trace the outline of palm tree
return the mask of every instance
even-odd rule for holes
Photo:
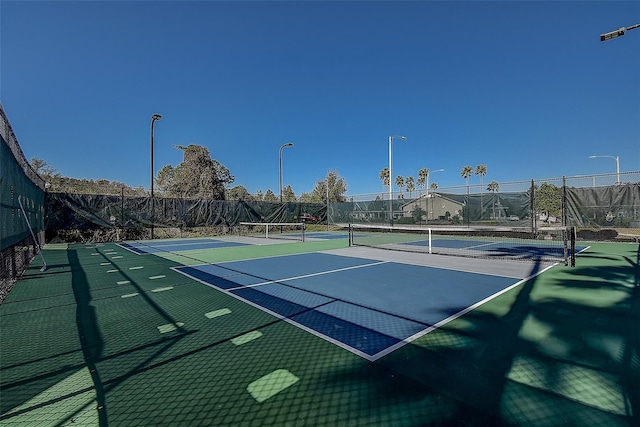
[[[467,190],[469,190],[469,182],[468,180],[471,175],[472,175],[473,171],[472,167],[470,166],[465,166],[461,169],[460,173],[462,177],[466,180],[467,184]]]
[[[471,223],[470,222],[470,213],[469,186],[469,177],[472,175],[473,171],[472,167],[467,165],[462,168],[460,172],[461,176],[466,180],[467,190],[467,195],[465,204],[466,206],[467,224]]]
[[[427,168],[423,168],[418,171],[418,178],[417,183],[419,187],[422,187],[423,191],[426,184],[425,184],[428,178],[429,174],[429,169]]]
[[[390,182],[389,175],[389,169],[390,168],[386,167],[380,171],[379,175],[379,179],[382,180],[383,184],[383,186],[389,186]]]
[[[499,184],[495,181],[490,181],[492,182],[488,185],[487,190],[493,192],[493,217],[494,221],[496,219],[495,208],[495,195],[499,190]]]
[[[403,188],[405,185],[405,180],[403,176],[399,175],[396,178],[395,183],[398,188],[399,186],[400,192],[400,194],[399,198],[403,198],[401,197],[402,195]]]
[[[432,182],[430,185],[430,189],[432,190],[431,199],[431,208],[429,211],[428,209],[427,218],[429,217],[429,212],[432,212],[433,210],[433,192],[438,188],[438,184],[436,182]],[[428,204],[429,200],[427,200],[427,202]]]
[[[482,219],[482,215],[484,210],[483,207],[482,201],[483,189],[483,178],[487,173],[487,166],[483,164],[479,165],[477,165],[475,169],[474,174],[480,176],[480,206],[481,212],[480,219]]]
[[[415,191],[415,180],[413,176],[410,176],[406,178],[405,182],[407,190],[409,193],[410,199],[412,196],[412,192]]]

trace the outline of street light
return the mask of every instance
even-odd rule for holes
[[[440,172],[440,171],[444,171],[444,169],[439,169],[431,171],[427,168],[426,183],[426,191],[427,211],[427,222],[429,218],[429,208],[428,204],[429,198],[429,178],[431,173]]]
[[[619,158],[618,156],[604,155],[593,155],[589,156],[590,159],[597,158],[611,158],[615,160],[616,162],[616,168],[617,180],[616,185],[620,185],[621,184],[620,177]]]
[[[397,135],[393,136],[389,136],[389,215],[390,225],[393,226],[393,184],[392,163],[392,143],[394,138],[399,138],[402,140],[406,140],[406,136],[400,136]]]
[[[279,174],[280,196],[280,201],[282,204],[283,198],[283,184],[282,163],[282,153],[284,148],[292,147],[294,144],[290,142],[287,143],[282,145],[279,150]]]
[[[600,39],[602,42],[605,41],[625,35],[625,32],[629,30],[635,29],[640,27],[640,24],[635,24],[628,27],[622,27],[616,30],[606,33],[604,33],[600,35]]]
[[[152,115],[151,122],[150,138],[151,156],[151,193],[152,205],[151,228],[151,239],[155,238],[154,237],[154,229],[155,213],[154,190],[154,122],[162,119],[162,115],[156,113]]]

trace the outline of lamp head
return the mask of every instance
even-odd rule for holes
[[[289,142],[285,144],[284,143],[283,147],[292,147],[294,144],[291,142]]]
[[[156,113],[152,115],[152,120],[154,121],[158,121],[162,119],[162,116],[161,115]]]

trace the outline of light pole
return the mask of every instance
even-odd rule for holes
[[[280,197],[280,201],[282,204],[283,200],[283,183],[282,162],[282,153],[284,148],[292,147],[294,144],[290,142],[287,143],[282,145],[279,150],[279,175]]]
[[[151,122],[150,139],[151,157],[151,197],[152,201],[151,234],[151,239],[155,238],[154,237],[154,229],[155,213],[154,190],[154,126],[155,122],[161,120],[162,116],[156,113],[152,115]]]
[[[616,185],[620,185],[621,184],[620,177],[619,158],[618,156],[606,155],[593,155],[589,156],[590,159],[597,158],[611,158],[615,160],[616,162],[616,168],[617,180]]]
[[[329,231],[329,173],[327,173],[326,184],[326,200],[327,208],[326,213],[327,227],[327,231]]]
[[[429,200],[429,182],[430,174],[433,173],[437,172],[444,171],[444,169],[439,169],[431,171],[432,170],[427,169],[426,182],[426,190],[427,210],[427,221],[428,223],[429,215],[429,208],[428,204]]]
[[[392,143],[394,138],[399,138],[402,140],[406,140],[406,136],[400,136],[397,135],[393,136],[389,136],[389,215],[390,225],[393,226],[393,184],[392,163]]]
[[[626,31],[638,28],[640,28],[640,24],[635,24],[628,27],[621,27],[620,29],[616,30],[606,33],[604,33],[600,35],[600,39],[602,42],[625,35]]]

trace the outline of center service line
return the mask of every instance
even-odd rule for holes
[[[389,263],[391,261],[381,261],[378,262],[343,268],[315,273],[293,277],[280,279],[249,285],[226,289],[226,291],[232,292],[232,291],[265,285],[300,279],[323,275],[338,272],[367,267]]]

